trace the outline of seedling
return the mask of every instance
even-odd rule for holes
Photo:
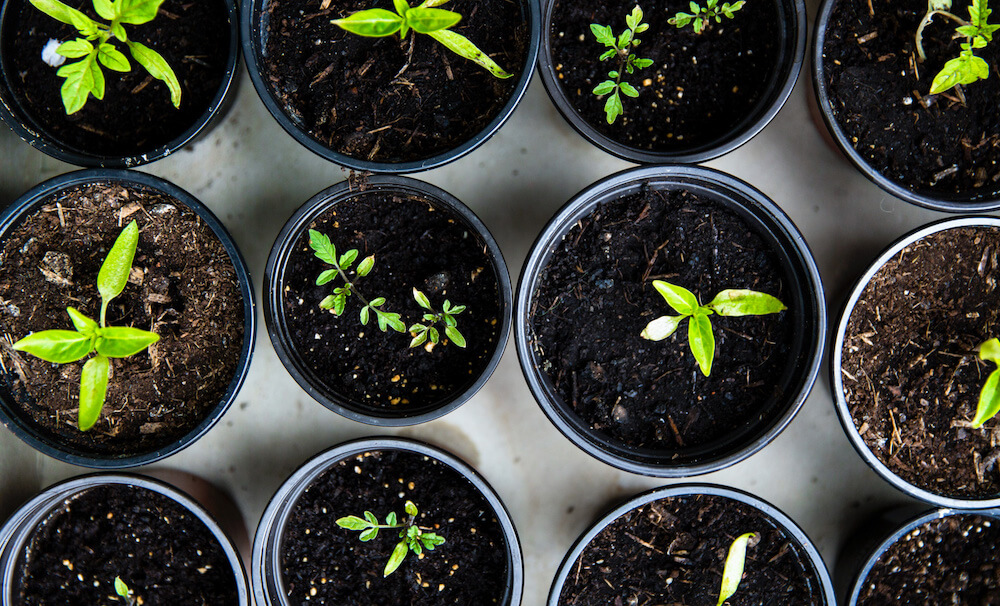
[[[675,316],[662,316],[649,323],[641,333],[640,337],[654,341],[660,341],[672,335],[685,318],[690,318],[688,336],[690,348],[704,375],[709,377],[715,352],[715,341],[709,316],[714,313],[722,316],[735,317],[751,315],[763,315],[781,312],[787,308],[781,301],[770,295],[750,290],[732,289],[720,291],[707,305],[701,305],[695,295],[687,289],[659,280],[654,280],[653,285],[670,307],[681,315]]]
[[[435,7],[445,4],[450,0],[424,0],[419,6],[411,7],[406,0],[393,0],[395,12],[384,9],[370,9],[356,12],[343,19],[331,20],[332,23],[353,34],[368,37],[387,37],[399,32],[401,37],[405,39],[411,29],[414,33],[427,34],[453,52],[483,67],[496,77],[502,79],[510,78],[512,74],[506,72],[486,54],[465,37],[449,29],[459,23],[462,17],[459,13]]]
[[[456,345],[461,348],[466,348],[466,340],[457,327],[457,321],[454,317],[467,309],[464,305],[452,306],[449,300],[445,300],[441,312],[435,312],[426,296],[414,287],[413,292],[414,298],[418,304],[429,312],[423,315],[423,320],[429,324],[415,323],[408,330],[414,336],[410,344],[411,348],[419,346],[429,340],[433,344],[438,344],[441,335],[435,326],[439,323],[443,325],[446,336]]]
[[[371,314],[375,315],[379,329],[384,333],[390,328],[400,333],[405,332],[405,326],[398,313],[387,312],[380,309],[386,302],[385,297],[378,297],[368,300],[358,290],[354,280],[368,275],[373,269],[375,262],[375,256],[371,255],[363,259],[355,269],[351,269],[360,253],[355,249],[348,250],[338,257],[336,247],[327,236],[315,230],[309,229],[310,245],[315,252],[315,256],[333,267],[322,272],[316,280],[316,285],[324,285],[338,278],[343,281],[343,285],[334,288],[333,293],[324,298],[320,303],[320,307],[340,316],[345,310],[348,297],[356,295],[363,305],[360,311],[360,319],[363,326],[368,324]]]
[[[120,233],[99,271],[96,284],[102,300],[99,324],[72,307],[67,307],[67,312],[77,331],[47,330],[28,335],[13,345],[14,350],[23,351],[49,362],[60,364],[76,362],[96,352],[83,366],[81,377],[78,424],[81,431],[87,431],[96,423],[105,402],[110,371],[110,358],[124,358],[140,353],[161,338],[155,333],[131,327],[108,327],[105,322],[109,302],[122,293],[128,281],[139,236],[138,224],[133,220]]]
[[[980,392],[976,415],[971,426],[977,429],[982,427],[984,423],[996,416],[1000,410],[1000,367],[997,367],[988,377]],[[1000,339],[994,338],[983,343],[978,347],[980,360],[989,361],[1000,366]]]
[[[742,535],[733,541],[729,549],[725,563],[719,598],[717,606],[722,606],[731,597],[735,594],[741,581],[744,571],[748,542],[755,537],[755,533],[751,532]]]
[[[404,509],[407,517],[402,521],[398,521],[395,512],[390,512],[385,519],[385,524],[379,524],[377,517],[370,511],[364,511],[364,518],[349,516],[341,518],[336,521],[337,525],[348,530],[361,531],[360,539],[363,543],[375,539],[381,529],[400,529],[397,536],[401,539],[394,549],[383,571],[383,576],[387,577],[399,568],[407,554],[411,551],[420,556],[424,550],[431,551],[445,542],[445,538],[417,525],[418,509],[412,501],[405,501]]]
[[[632,84],[622,81],[623,71],[631,75],[638,69],[649,67],[654,62],[650,59],[639,58],[631,51],[641,43],[635,36],[648,30],[649,24],[642,23],[643,12],[637,4],[626,18],[627,28],[616,39],[610,26],[591,24],[590,28],[597,40],[609,49],[600,56],[600,61],[605,61],[613,57],[617,57],[617,68],[608,72],[609,79],[597,85],[592,92],[599,97],[610,94],[605,103],[606,117],[608,124],[613,124],[619,115],[624,112],[620,94],[634,98],[638,97],[639,92]]]
[[[124,581],[120,577],[116,577],[114,581],[114,585],[116,593],[118,596],[123,598],[128,606],[135,606],[136,602],[132,591]]]
[[[694,32],[699,35],[708,27],[713,19],[720,24],[723,16],[733,20],[735,13],[745,5],[745,0],[739,0],[734,3],[727,2],[719,6],[718,0],[707,0],[704,7],[693,1],[688,5],[692,13],[679,12],[667,22],[681,29],[693,23]]]
[[[97,15],[111,22],[106,24],[92,20],[83,13],[57,0],[30,0],[31,4],[52,18],[75,27],[81,36],[57,46],[56,53],[67,58],[81,60],[61,66],[56,75],[66,79],[60,90],[66,113],[71,115],[83,108],[91,95],[102,101],[105,94],[105,78],[101,65],[113,71],[130,72],[131,65],[123,53],[112,43],[115,39],[127,46],[132,57],[153,77],[164,82],[169,90],[172,104],[179,109],[181,98],[181,87],[171,67],[158,52],[138,42],[129,40],[123,24],[137,25],[148,23],[156,17],[163,0],[92,0]]]
[[[988,19],[992,12],[988,5],[988,0],[972,0],[968,8],[970,19],[967,21],[951,13],[952,0],[929,0],[927,11],[917,30],[915,37],[917,51],[920,61],[927,59],[922,44],[923,31],[936,14],[956,22],[955,38],[965,38],[961,45],[959,56],[948,61],[933,80],[930,93],[939,94],[955,87],[962,97],[960,86],[987,79],[990,72],[989,64],[982,58],[974,54],[975,50],[984,48],[992,41],[994,32],[1000,28],[1000,24],[989,24]]]

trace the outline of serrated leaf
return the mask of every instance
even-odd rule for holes
[[[62,364],[78,361],[88,355],[93,349],[93,338],[80,332],[65,330],[47,330],[34,333],[19,340],[12,346],[15,351],[23,351],[48,362]]]
[[[96,342],[96,351],[101,355],[111,358],[123,358],[135,355],[160,340],[159,334],[129,327],[108,327],[101,329]]]
[[[618,48],[623,49],[631,43],[632,39],[632,30],[626,29],[620,34],[618,38],[617,43]]]
[[[720,292],[706,306],[722,316],[737,317],[751,315],[763,315],[777,313],[788,309],[780,300],[773,296],[755,291],[742,289],[728,289]]]
[[[91,42],[82,38],[78,38],[73,40],[63,43],[56,48],[56,53],[62,56],[73,59],[83,57],[92,53],[95,48]]]
[[[494,76],[501,79],[511,78],[512,74],[506,72],[496,63],[465,37],[450,30],[445,29],[432,32],[428,34],[456,54],[472,61],[488,70]]]
[[[351,249],[346,252],[340,257],[339,262],[340,267],[345,270],[349,268],[354,262],[358,256],[359,252],[355,249]]]
[[[598,42],[606,46],[614,46],[615,42],[612,30],[609,26],[604,26],[597,24],[591,24],[590,28]]]
[[[375,255],[371,255],[364,258],[361,262],[356,270],[357,274],[362,277],[367,276],[370,272],[374,266],[375,260]]]
[[[630,14],[626,16],[626,22],[629,28],[635,30],[641,22],[643,17],[643,13],[640,7],[637,4],[632,10]]]
[[[98,327],[97,322],[91,319],[72,307],[67,307],[67,312],[77,331],[85,336],[92,336],[94,332]]]
[[[651,59],[637,58],[634,63],[637,68],[642,69],[650,66],[654,63]]]
[[[949,60],[935,77],[930,90],[930,94],[940,94],[958,85],[969,84],[987,76],[989,72],[989,66],[983,59],[964,51],[959,57]]]
[[[639,93],[632,85],[626,82],[622,82],[619,86],[622,93],[629,97],[635,98],[638,97]]]
[[[358,531],[368,528],[368,525],[366,521],[356,516],[347,516],[336,520],[336,524],[341,527],[350,530]]]
[[[138,42],[128,41],[127,44],[134,59],[147,70],[150,75],[166,84],[170,94],[171,102],[175,107],[179,108],[182,94],[181,86],[173,70],[162,56],[156,51]]]
[[[105,401],[110,369],[109,361],[105,356],[98,355],[85,362],[81,375],[78,425],[81,431],[86,431],[93,427],[99,417]]]
[[[413,287],[412,294],[414,299],[420,307],[428,310],[432,310],[431,304],[427,298],[424,293]]]
[[[392,35],[402,27],[404,20],[402,16],[384,9],[375,8],[356,12],[343,19],[332,20],[331,23],[353,34],[369,37],[384,37]]]
[[[338,275],[338,271],[335,269],[330,269],[322,272],[318,277],[316,281],[316,285],[323,285],[328,283],[332,280]]]
[[[331,265],[336,265],[337,257],[336,247],[325,234],[312,229],[309,229],[309,245],[313,250],[316,257],[325,262]]]
[[[604,95],[613,92],[617,87],[616,83],[610,80],[606,80],[595,87],[592,92],[596,95]]]
[[[98,60],[106,67],[114,71],[123,72],[127,72],[131,70],[131,66],[124,54],[119,51],[111,44],[101,43],[98,49]]]
[[[652,341],[660,341],[674,334],[682,320],[688,316],[662,316],[648,323],[644,330],[641,332],[640,337]]]
[[[136,221],[132,220],[122,231],[117,238],[100,269],[97,279],[98,290],[105,306],[122,292],[127,284],[139,238],[139,231]],[[102,325],[104,314],[102,310]]]
[[[653,283],[654,288],[664,299],[670,307],[680,314],[685,315],[692,315],[700,306],[696,297],[692,292],[682,287],[660,280],[654,280]]]
[[[743,575],[745,564],[747,545],[750,539],[754,537],[755,533],[751,532],[739,536],[731,545],[725,562],[720,594],[717,606],[722,606],[726,600],[735,594]]]
[[[100,99],[104,96],[105,83],[103,74],[97,62],[97,53],[96,48],[79,61],[64,65],[57,71],[57,75],[65,79],[60,91],[65,110],[68,116],[75,113],[84,107],[90,95]]]
[[[396,313],[382,313],[380,317],[384,317],[388,326],[397,332],[404,333],[405,332],[405,325],[400,318],[400,314]]]
[[[715,342],[711,324],[707,315],[698,313],[690,317],[689,324],[689,346],[701,370],[705,376],[710,376],[715,350]]]
[[[466,348],[466,341],[463,335],[459,331],[456,327],[450,325],[445,327],[445,333],[448,338],[456,345],[461,348]]]
[[[423,533],[420,538],[421,541],[428,550],[433,550],[435,547],[445,543],[445,538],[434,533]]]
[[[401,541],[396,545],[384,569],[383,576],[387,577],[400,567],[409,549],[405,541]]]

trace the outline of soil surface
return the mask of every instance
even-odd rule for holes
[[[282,561],[285,587],[292,602],[336,606],[354,606],[418,604],[422,606],[503,604],[508,571],[505,539],[494,510],[478,490],[454,469],[429,457],[409,452],[391,450],[369,452],[340,461],[318,478],[298,499],[283,531]],[[399,539],[397,530],[382,530],[373,541],[361,543],[358,532],[338,527],[335,520],[349,515],[360,516],[369,510],[382,521],[393,511],[400,521],[405,520],[404,503],[412,500],[419,509],[418,526],[446,538],[443,544],[419,557],[409,552],[399,569],[383,578],[383,569]]]
[[[949,59],[959,56],[961,40],[952,40],[956,23],[938,16],[924,31],[923,45],[928,59],[922,63],[916,61],[915,32],[926,11],[926,4],[894,0],[839,0],[832,13],[824,47],[824,79],[828,87],[834,117],[860,155],[876,171],[908,190],[939,195],[962,195],[971,201],[997,198],[1000,193],[1000,118],[996,103],[1000,95],[1000,44],[995,43],[975,52],[989,63],[992,77],[963,87],[965,104],[953,90],[939,95],[928,95],[935,76]],[[955,3],[953,13],[967,20],[967,3]]]
[[[961,228],[937,232],[905,248],[878,270],[862,293],[850,317],[842,350],[844,395],[854,423],[870,450],[901,478],[932,493],[955,498],[996,498],[1000,493],[1000,419],[989,420],[981,429],[971,429],[981,387],[995,367],[978,359],[977,346],[1000,333],[1000,292],[996,287],[1000,272],[1000,228]]]
[[[365,256],[375,255],[374,269],[366,276],[355,279],[355,295],[349,296],[345,312],[339,317],[319,306],[321,301],[344,283],[341,278],[317,287],[316,277],[332,267],[316,257],[309,245],[309,230],[304,230],[289,258],[282,284],[285,319],[293,346],[316,380],[361,409],[383,414],[388,411],[416,415],[441,405],[476,381],[488,365],[501,334],[500,295],[495,268],[476,232],[457,215],[426,200],[379,191],[368,191],[341,202],[308,226],[328,236],[340,255],[353,248],[360,251],[353,270]],[[379,330],[373,313],[366,327],[360,322],[361,301],[384,297],[383,311],[399,313],[407,328],[423,320],[424,310],[413,299],[414,287],[425,294],[436,311],[440,311],[445,300],[468,308],[455,317],[458,328],[468,343],[465,350],[446,340],[440,323],[441,343],[428,349],[427,345],[409,349],[412,334]]]
[[[48,134],[72,148],[103,155],[137,155],[151,151],[180,136],[200,119],[216,95],[225,75],[229,45],[229,21],[226,6],[221,0],[165,0],[156,19],[144,25],[125,25],[129,38],[142,43],[159,52],[173,69],[182,87],[181,108],[174,108],[166,84],[153,78],[131,56],[124,44],[116,43],[132,65],[131,72],[120,73],[105,68],[106,92],[103,102],[91,97],[83,109],[70,116],[66,115],[60,93],[64,79],[56,76],[57,69],[44,63],[40,52],[50,39],[67,41],[78,37],[77,29],[52,18],[31,6],[27,0],[11,0],[6,10],[12,16],[4,26],[3,66],[7,73],[8,83],[27,114]],[[66,4],[78,9],[99,22],[106,23],[94,12],[92,0],[65,0]]]
[[[0,376],[0,385],[44,433],[85,454],[114,456],[146,453],[168,445],[194,429],[217,406],[233,379],[243,343],[243,301],[231,259],[211,229],[175,198],[139,186],[101,183],[67,189],[45,200],[41,209],[12,230],[0,253],[0,329],[4,338],[0,355],[5,373]],[[100,268],[123,227],[131,220],[138,221],[140,236],[129,285],[107,308],[108,326],[132,326],[155,332],[162,338],[145,351],[128,358],[112,360],[106,403],[95,427],[84,433],[78,429],[78,396],[82,362],[58,365],[12,349],[8,345],[31,333],[50,329],[74,329],[65,309],[70,305],[99,322],[101,301],[95,282]]]
[[[360,160],[396,163],[418,161],[451,150],[478,134],[500,113],[512,95],[521,72],[526,68],[529,33],[525,0],[464,0],[441,7],[462,14],[463,20],[451,30],[466,37],[514,77],[500,80],[478,65],[453,53],[427,35],[410,34],[403,41],[398,34],[384,38],[369,38],[350,34],[330,22],[362,9],[379,8],[393,11],[392,0],[270,0],[265,8],[269,15],[261,71],[273,94],[293,122],[304,128],[313,139],[333,150]]]
[[[726,602],[729,606],[804,606],[825,604],[819,578],[801,545],[771,518],[751,506],[723,497],[704,495],[662,498],[630,511],[614,521],[592,540],[572,567],[559,598],[560,606],[608,605],[615,606],[655,604],[697,606],[715,606],[718,601],[725,560],[730,546],[737,537],[749,532],[758,534],[749,542],[743,578],[736,593]]]
[[[605,204],[572,228],[555,251],[539,279],[531,310],[532,344],[548,377],[565,403],[591,428],[622,444],[684,456],[706,444],[739,440],[745,429],[780,414],[787,369],[795,363],[794,310],[763,316],[735,317],[710,316],[716,341],[716,354],[710,378],[703,375],[689,350],[686,319],[674,335],[656,343],[639,337],[646,325],[658,316],[675,314],[651,284],[658,278],[690,289],[704,304],[726,288],[750,289],[776,296],[792,308],[790,285],[782,265],[768,245],[743,218],[715,201],[681,190],[649,190]]]
[[[642,44],[634,49],[638,57],[652,59],[654,64],[622,78],[640,91],[638,99],[623,97],[624,114],[612,125],[607,124],[604,108],[607,96],[597,97],[591,91],[608,77],[609,71],[618,69],[616,57],[600,63],[599,58],[606,48],[597,42],[589,27],[593,23],[610,26],[616,36],[626,29],[625,18],[636,2],[608,2],[592,0],[556,0],[551,23],[551,52],[556,75],[566,97],[578,114],[601,134],[628,147],[657,152],[683,151],[714,143],[755,112],[774,75],[780,51],[781,19],[777,1],[749,2],[730,20],[710,24],[702,34],[695,34],[692,25],[679,29],[667,22],[679,11],[689,11],[688,0],[646,0],[640,4],[649,30],[637,36]]]
[[[172,499],[147,489],[124,485],[110,485],[88,489],[68,499],[35,530],[20,557],[19,566],[24,571],[15,594],[18,606],[39,606],[57,604],[125,604],[114,589],[114,579],[119,576],[128,586],[141,606],[213,605],[232,606],[239,604],[237,586],[231,565],[218,540],[199,518]]]
[[[910,606],[940,606],[944,605],[993,606],[1000,604],[1000,560],[997,556],[997,547],[1000,543],[1000,523],[997,519],[973,514],[958,514],[929,522],[916,528],[892,545],[879,559],[869,574],[859,596],[858,606],[880,606],[886,604],[906,604]]]

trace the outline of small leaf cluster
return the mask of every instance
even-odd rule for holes
[[[123,598],[128,606],[133,606],[136,602],[132,591],[129,587],[120,577],[116,577],[114,581],[114,587],[117,595]]]
[[[129,40],[123,24],[136,25],[148,23],[156,17],[163,0],[93,0],[94,9],[99,16],[111,23],[105,24],[92,20],[83,13],[57,0],[29,0],[33,6],[53,18],[76,28],[81,37],[62,43],[55,52],[67,58],[81,60],[61,66],[56,75],[66,78],[60,90],[66,114],[72,114],[83,108],[91,95],[102,101],[105,94],[105,78],[101,65],[113,71],[130,72],[131,65],[126,57],[113,43],[114,39],[126,45],[132,57],[153,77],[164,82],[169,90],[172,104],[179,108],[181,99],[181,86],[171,67],[158,52],[138,42]]]
[[[961,43],[961,49],[959,56],[948,61],[934,78],[930,90],[930,94],[939,94],[957,86],[970,84],[988,78],[990,71],[989,65],[983,58],[976,55],[975,51],[986,47],[993,39],[994,32],[1000,28],[1000,24],[989,24],[988,20],[992,10],[988,7],[987,0],[973,0],[968,8],[970,17],[969,21],[964,21],[942,11],[929,11],[926,20],[936,13],[945,13],[961,24],[955,29],[956,37],[964,37],[965,41]]]
[[[598,96],[610,95],[605,102],[605,111],[608,124],[613,124],[619,115],[624,112],[620,94],[634,98],[638,97],[639,92],[632,84],[622,81],[623,71],[631,75],[638,69],[649,67],[654,62],[650,59],[640,58],[631,50],[640,45],[640,40],[635,36],[648,30],[649,25],[642,22],[643,12],[637,4],[626,18],[627,29],[615,38],[611,27],[598,24],[590,24],[591,30],[598,42],[609,48],[599,57],[602,62],[614,57],[618,58],[617,68],[608,72],[608,79],[598,84],[592,92]]]
[[[400,529],[398,533],[399,542],[395,547],[383,571],[384,578],[399,568],[406,556],[411,551],[419,556],[426,550],[431,551],[445,542],[445,538],[435,533],[427,532],[416,524],[416,519],[419,513],[415,504],[411,501],[406,501],[404,507],[407,518],[401,523],[394,512],[390,512],[385,519],[385,524],[380,524],[377,517],[371,511],[365,511],[363,518],[356,516],[346,516],[335,521],[339,527],[354,531],[360,531],[359,541],[368,542],[377,538],[380,529]]]
[[[139,234],[137,223],[133,220],[119,235],[102,265],[97,278],[97,287],[102,299],[99,324],[72,307],[67,307],[67,312],[76,330],[46,330],[26,336],[13,345],[14,350],[26,352],[48,362],[62,364],[78,361],[96,352],[83,366],[80,385],[78,425],[81,431],[88,431],[96,422],[105,402],[110,372],[109,358],[124,358],[137,354],[158,341],[160,336],[152,332],[129,327],[106,327],[106,315],[108,304],[124,290],[130,274]]]
[[[747,548],[749,541],[755,538],[756,533],[750,532],[737,537],[730,546],[725,563],[719,598],[716,606],[721,606],[736,593],[744,572]]]
[[[745,4],[745,0],[739,0],[734,3],[726,2],[720,6],[717,0],[707,0],[705,7],[692,0],[689,4],[690,13],[679,12],[667,22],[681,29],[692,23],[695,34],[701,34],[714,18],[716,23],[720,23],[723,15],[729,19],[733,19],[735,15]]]
[[[704,375],[709,377],[715,354],[715,340],[709,315],[716,314],[721,316],[736,317],[751,315],[763,315],[781,312],[787,308],[781,301],[770,295],[750,290],[738,289],[729,289],[721,291],[706,305],[701,305],[695,295],[685,288],[659,280],[653,280],[653,287],[680,316],[662,316],[650,322],[641,333],[640,337],[654,341],[660,341],[672,335],[685,318],[690,318],[688,336],[690,348]]]
[[[457,321],[454,317],[467,309],[465,305],[452,306],[449,300],[445,300],[441,312],[435,312],[426,296],[414,287],[412,296],[420,306],[429,312],[423,315],[423,320],[428,324],[416,323],[409,327],[409,332],[414,335],[410,344],[411,348],[419,346],[429,340],[433,344],[439,343],[441,333],[434,327],[439,324],[443,325],[446,336],[460,348],[466,348],[466,340],[457,327]]]
[[[501,79],[511,78],[512,74],[506,72],[486,54],[465,37],[449,29],[459,23],[462,17],[459,13],[435,7],[445,4],[451,0],[424,0],[419,6],[411,7],[406,0],[393,0],[395,12],[384,9],[370,9],[356,12],[345,18],[333,20],[330,22],[353,34],[368,37],[387,37],[399,32],[404,39],[411,30],[416,33],[426,34],[460,56],[474,62],[487,70],[494,76]]]
[[[993,338],[979,345],[979,356],[981,360],[992,362],[998,366],[988,377],[980,392],[976,414],[972,424],[973,428],[979,429],[988,421],[997,415],[1000,410],[1000,340]]]

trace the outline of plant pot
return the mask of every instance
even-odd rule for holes
[[[12,0],[0,8],[0,117],[27,143],[58,160],[82,166],[115,168],[139,166],[167,156],[209,130],[227,110],[235,88],[240,49],[237,7],[233,0],[217,0],[185,4],[169,0],[161,8],[170,13],[170,18],[159,17],[149,24],[125,27],[132,39],[145,43],[162,54],[176,74],[182,89],[180,108],[173,107],[166,85],[156,80],[147,81],[148,73],[129,56],[132,71],[122,75],[110,70],[103,70],[107,82],[104,102],[91,97],[82,109],[68,117],[59,93],[63,80],[39,56],[48,39],[68,40],[79,36],[75,28],[57,21],[30,6],[26,0]],[[95,18],[91,0],[72,0],[68,3]],[[176,50],[164,44],[166,40],[180,40],[181,47]]]
[[[262,101],[281,126],[301,144],[322,157],[351,169],[382,173],[408,173],[439,167],[472,151],[492,136],[514,111],[530,82],[538,47],[540,27],[538,0],[476,3],[469,15],[459,7],[443,7],[462,12],[465,18],[457,28],[514,76],[501,81],[470,61],[455,55],[424,34],[415,41],[416,55],[409,54],[397,35],[385,38],[364,38],[346,33],[330,21],[369,7],[394,8],[390,1],[338,0],[324,10],[299,0],[254,0],[243,3],[242,14],[243,45],[250,76]]]
[[[608,125],[604,98],[591,93],[616,67],[614,58],[604,62],[598,60],[605,49],[590,30],[591,23],[610,26],[616,36],[626,29],[625,18],[636,2],[569,2],[565,0],[548,0],[545,5],[540,60],[541,77],[551,100],[570,125],[595,146],[626,160],[638,163],[700,163],[732,151],[759,133],[781,109],[797,79],[806,48],[805,4],[800,0],[777,0],[762,4],[749,3],[730,20],[710,24],[702,34],[695,34],[690,25],[680,30],[666,21],[679,11],[689,10],[687,1],[640,1],[649,30],[636,36],[643,43],[633,50],[639,57],[651,59],[654,64],[622,78],[639,90],[638,98],[623,98],[624,114]],[[731,38],[719,35],[740,27]]]
[[[866,462],[887,481],[910,496],[941,507],[984,508],[1000,506],[1000,470],[993,460],[996,420],[990,421],[980,430],[968,426],[976,410],[980,388],[990,370],[979,359],[974,348],[992,336],[989,331],[993,324],[995,259],[991,256],[1000,244],[1000,219],[984,217],[970,217],[934,223],[914,230],[889,246],[862,275],[852,290],[840,318],[831,353],[831,385],[838,414],[851,443]]]
[[[901,509],[884,514],[869,525],[867,534],[859,538],[858,546],[867,543],[867,549],[846,549],[843,557],[861,556],[853,569],[844,569],[845,592],[841,603],[851,606],[872,606],[889,603],[924,604],[989,604],[1000,592],[994,548],[1000,528],[1000,511],[992,510],[974,512],[949,509],[926,510],[916,515],[911,510]]]
[[[114,578],[119,576],[145,604],[190,603],[207,598],[209,603],[250,605],[248,581],[235,546],[210,513],[185,493],[168,484],[138,475],[93,474],[64,481],[43,491],[20,508],[0,530],[0,571],[2,575],[0,604],[7,606],[49,603],[101,603],[115,599]]]
[[[925,30],[924,37],[928,60],[920,64],[910,60],[914,53],[916,30],[927,9],[920,4],[897,10],[876,0],[871,5],[865,0],[825,1],[818,15],[813,50],[813,80],[823,119],[840,149],[866,177],[891,194],[913,204],[939,211],[970,213],[1000,209],[1000,150],[994,145],[979,145],[981,135],[986,141],[1000,132],[995,110],[1000,88],[995,78],[965,86],[967,105],[963,107],[940,95],[929,95],[932,80],[948,58],[957,56],[959,40],[951,41],[955,23],[941,17]],[[995,65],[999,54],[995,44],[979,53]],[[965,5],[956,5],[954,12],[966,18]],[[914,80],[914,68],[920,76]]]
[[[742,491],[706,484],[689,484],[653,489],[628,500],[605,515],[579,537],[562,562],[549,593],[548,606],[559,606],[578,603],[640,604],[636,597],[642,596],[654,603],[713,605],[718,599],[726,553],[736,537],[751,531],[757,535],[747,550],[745,571],[736,593],[727,604],[836,605],[832,580],[815,546],[793,521],[769,503]],[[586,596],[585,603],[574,600]]]
[[[58,176],[31,189],[0,214],[0,291],[6,302],[0,322],[12,341],[41,330],[73,328],[64,308],[70,304],[89,317],[96,318],[101,305],[95,279],[108,251],[127,221],[136,220],[141,230],[129,284],[108,306],[109,326],[141,326],[159,334],[161,340],[136,355],[112,360],[107,399],[96,425],[87,432],[77,429],[81,361],[57,366],[6,346],[0,354],[4,363],[0,379],[0,422],[38,451],[68,463],[105,469],[118,469],[151,463],[181,450],[205,434],[224,414],[236,396],[248,370],[255,334],[254,300],[247,269],[233,240],[208,208],[179,187],[154,176],[125,170],[91,169]]]
[[[285,224],[273,245],[265,270],[265,317],[270,338],[281,361],[298,384],[321,404],[350,419],[374,425],[394,426],[418,424],[447,414],[472,397],[491,375],[503,352],[510,326],[512,292],[506,266],[496,242],[476,215],[453,196],[438,188],[407,177],[374,177],[358,188],[345,181],[322,191],[305,203]],[[413,299],[414,288],[424,293],[437,313],[446,301],[469,308],[454,318],[467,343],[464,349],[446,337],[442,324],[435,324],[441,343],[409,347],[413,334],[379,330],[375,312],[364,325],[361,317],[368,302],[385,297],[384,311],[402,314],[400,327],[408,329],[428,312]],[[365,257],[373,254],[376,262],[369,276],[352,275],[357,288],[339,317],[320,307],[344,282],[339,278],[319,286],[316,278],[333,266],[317,258],[309,244],[311,229],[324,233],[341,253],[358,249],[357,264],[348,271],[355,272]]]
[[[499,497],[473,469],[451,454],[419,442],[394,438],[369,438],[345,443],[319,454],[300,467],[278,490],[266,509],[255,535],[251,576],[257,606],[287,606],[294,603],[335,604],[342,606],[361,603],[481,604],[492,603],[504,606],[520,605],[523,588],[523,563],[516,531]],[[383,577],[383,568],[398,539],[394,530],[385,530],[371,542],[360,543],[357,533],[335,525],[337,519],[371,510],[380,519],[393,512],[404,520],[403,504],[411,499],[420,510],[419,521],[444,537],[446,542],[419,558],[409,553],[397,571]],[[319,562],[310,557],[320,549],[327,555]],[[354,595],[363,602],[348,600]]]
[[[809,392],[817,374],[825,337],[826,317],[823,291],[816,265],[800,233],[782,211],[756,189],[725,173],[698,167],[666,166],[627,170],[593,184],[575,196],[551,220],[535,242],[523,268],[517,296],[515,338],[523,373],[542,410],[564,435],[590,455],[623,470],[661,477],[682,477],[714,471],[744,459],[765,446],[791,421]],[[691,289],[704,303],[724,288],[753,288],[781,298],[788,309],[780,314],[751,318],[720,318],[715,325],[716,358],[710,378],[703,375],[689,353],[685,327],[659,343],[639,338],[647,323],[671,310],[649,282],[670,275],[672,283]],[[745,337],[773,344],[765,347],[740,343]]]

